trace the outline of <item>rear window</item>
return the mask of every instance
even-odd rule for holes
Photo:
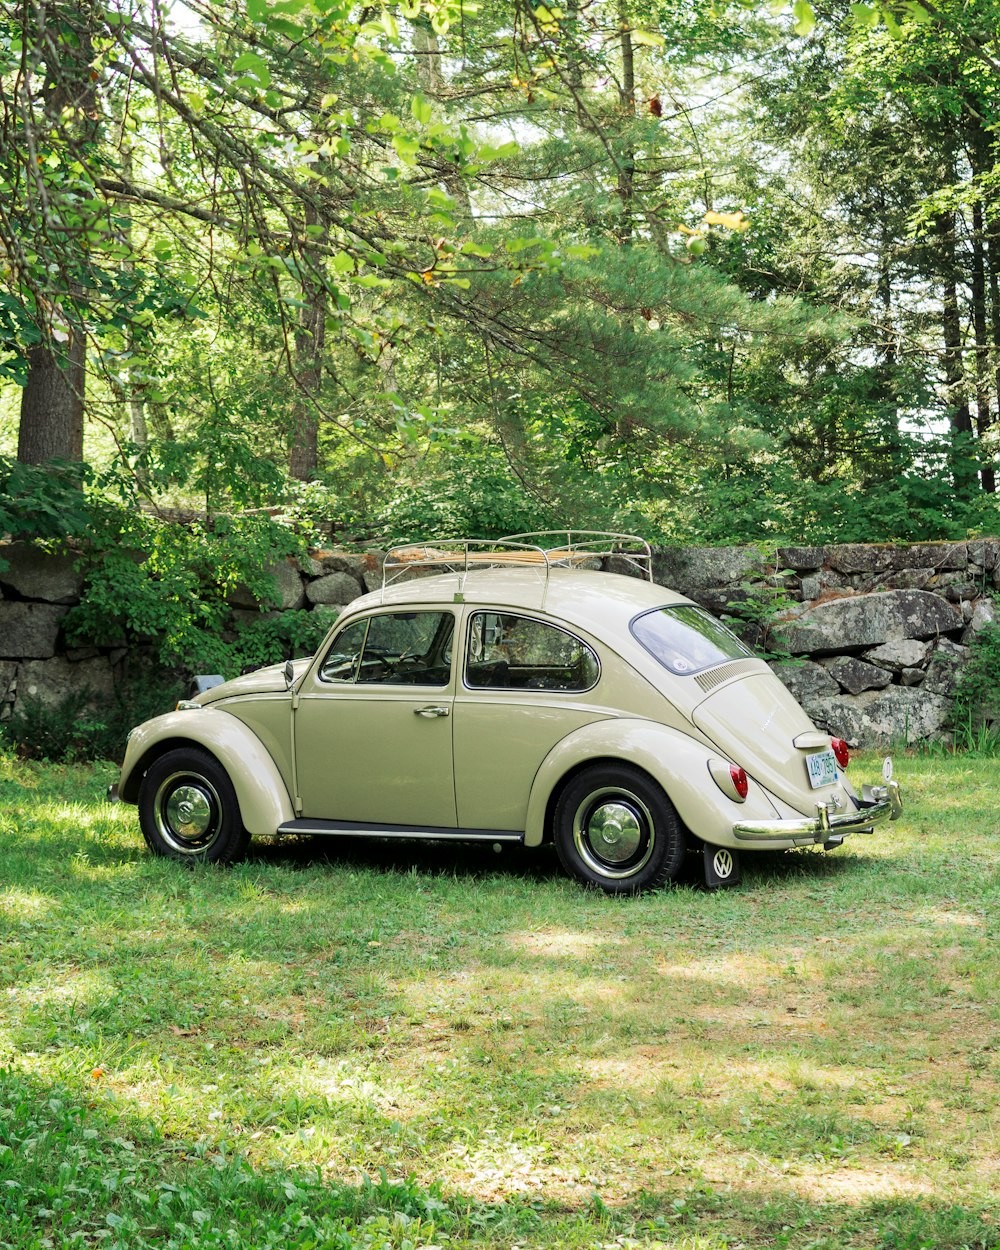
[[[676,675],[690,675],[733,659],[752,656],[752,651],[730,630],[707,612],[694,605],[682,604],[653,610],[634,618],[630,627],[633,636],[661,664]]]

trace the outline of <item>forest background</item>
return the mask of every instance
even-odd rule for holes
[[[606,0],[549,7],[502,0],[412,0],[396,5],[349,6],[338,0],[188,0],[187,4],[2,1],[0,33],[0,531],[74,542],[104,555],[72,625],[88,637],[114,627],[164,637],[163,659],[191,654],[191,630],[213,627],[212,599],[309,541],[498,534],[562,524],[635,530],[662,542],[913,540],[995,533],[1000,367],[1000,206],[997,202],[998,12],[993,0],[777,5]],[[195,590],[207,607],[183,608]]]

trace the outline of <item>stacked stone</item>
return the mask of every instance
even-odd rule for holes
[[[49,705],[60,701],[74,690],[88,689],[97,701],[112,697],[115,667],[124,655],[124,648],[67,647],[62,632],[62,621],[71,606],[79,602],[84,579],[71,556],[47,553],[24,541],[0,545],[0,557],[8,566],[0,571],[0,719],[9,719],[16,697],[30,695]]]
[[[992,591],[1000,589],[1000,539],[983,539],[960,543],[856,544],[768,549],[756,546],[663,549],[654,552],[654,580],[721,614],[770,586],[791,603],[770,630],[769,648],[789,653],[794,660],[773,667],[818,724],[857,745],[924,740],[941,734],[952,707],[955,683],[975,635],[994,621]],[[0,718],[9,716],[14,699],[27,693],[52,704],[75,690],[90,689],[98,703],[110,697],[128,656],[123,645],[69,647],[63,634],[63,618],[82,593],[85,578],[72,556],[49,554],[26,542],[0,543],[0,622]],[[300,608],[320,613],[330,622],[357,596],[382,586],[382,553],[330,550],[272,564],[277,603],[261,604],[244,585],[230,597],[233,625]],[[626,562],[609,561],[616,571],[636,573]],[[406,571],[407,579],[435,570]]]
[[[770,650],[788,652],[794,660],[771,666],[818,724],[857,746],[926,740],[941,735],[952,711],[954,687],[974,636],[995,620],[991,592],[1000,588],[1000,543],[993,538],[960,543],[868,544],[780,548],[764,556],[760,547],[681,548],[655,553],[655,580],[685,593],[718,614],[753,596],[756,587],[780,588],[784,597],[794,601],[770,630]]]

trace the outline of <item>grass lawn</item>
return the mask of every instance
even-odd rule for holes
[[[983,1248],[1000,1246],[1000,811],[997,761],[961,757],[897,760],[908,809],[901,824],[833,852],[745,857],[743,888],[714,896],[686,886],[630,901],[586,893],[560,876],[551,853],[303,842],[265,843],[237,870],[187,869],[149,856],[131,809],[102,803],[112,768],[26,765],[0,758],[0,1247],[278,1247],[301,1250],[347,1247],[762,1247]],[[879,762],[869,756],[851,772],[875,781]]]

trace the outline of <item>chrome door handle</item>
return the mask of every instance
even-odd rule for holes
[[[414,709],[415,714],[426,718],[439,717],[447,717],[450,713],[450,709],[448,706],[436,705],[432,705]]]

